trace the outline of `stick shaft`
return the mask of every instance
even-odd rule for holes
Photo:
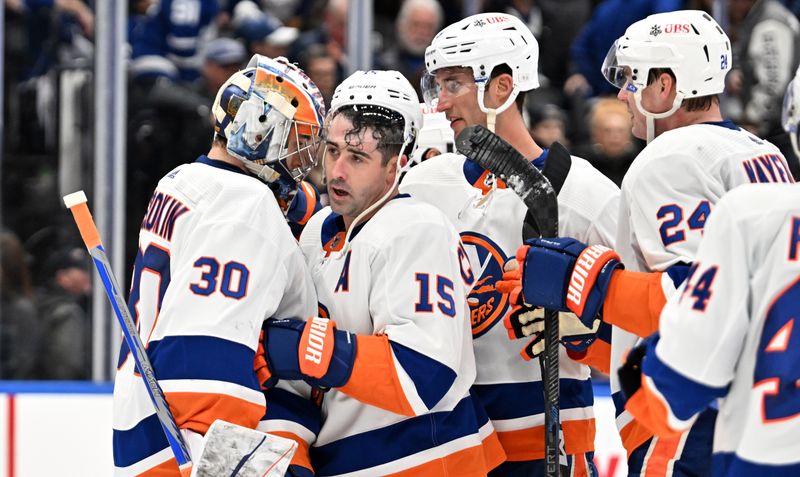
[[[181,434],[167,403],[138,332],[135,321],[131,315],[103,247],[99,233],[90,213],[85,195],[81,191],[64,197],[65,202],[70,210],[99,275],[112,307],[123,331],[124,336],[156,411],[157,416],[183,476],[187,477],[191,474],[192,463],[188,448]]]

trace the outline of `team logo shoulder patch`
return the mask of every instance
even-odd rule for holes
[[[476,338],[484,334],[503,318],[508,309],[508,296],[497,291],[494,284],[502,278],[503,266],[507,258],[500,247],[487,237],[476,232],[468,231],[461,233],[462,242],[472,265],[475,281],[467,299],[470,310],[470,315],[473,337]]]

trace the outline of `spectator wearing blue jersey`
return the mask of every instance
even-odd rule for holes
[[[164,76],[178,81],[191,82],[199,78],[202,59],[199,53],[202,49],[203,36],[219,12],[218,0],[162,0],[148,11],[145,19],[132,31],[130,40],[132,51],[131,71],[136,79],[153,78]]]

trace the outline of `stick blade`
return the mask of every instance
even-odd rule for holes
[[[210,427],[204,438],[204,448],[199,459],[194,465],[193,477],[217,477],[221,476],[252,477],[281,477],[285,475],[292,457],[297,448],[297,443],[292,440],[268,434],[221,420],[216,420]]]

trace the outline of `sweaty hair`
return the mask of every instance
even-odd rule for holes
[[[328,121],[332,121],[336,117],[341,116],[351,121],[352,127],[345,135],[345,143],[350,146],[359,145],[361,134],[366,134],[368,128],[372,133],[372,138],[376,140],[378,144],[377,148],[382,156],[382,165],[386,165],[392,157],[399,155],[403,143],[404,123],[403,116],[399,113],[379,105],[351,105],[335,111]],[[414,138],[402,153],[409,155],[414,145]]]
[[[685,108],[687,112],[700,111],[706,111],[710,109],[713,104],[719,104],[719,99],[718,95],[708,95],[683,100],[681,106]],[[653,68],[649,70],[647,84],[649,85],[656,81],[661,75],[665,73],[670,75],[674,83],[676,80],[675,76],[671,69],[667,68]]]

